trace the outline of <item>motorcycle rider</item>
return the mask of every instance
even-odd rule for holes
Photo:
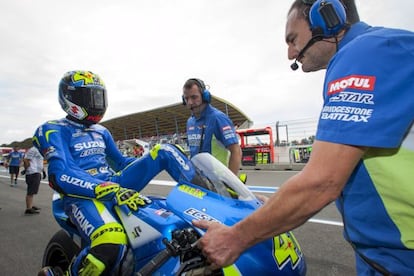
[[[110,133],[104,126],[98,124],[104,115],[107,107],[107,91],[101,77],[89,71],[69,71],[62,78],[59,85],[59,102],[62,108],[67,114],[66,118],[46,122],[37,129],[33,138],[33,142],[48,162],[49,185],[60,194],[63,200],[65,212],[81,234],[83,240],[87,241],[89,245],[78,254],[72,261],[68,270],[64,272],[59,267],[46,267],[41,270],[38,275],[110,275],[120,263],[126,250],[127,236],[121,224],[107,210],[115,205],[126,206],[131,210],[138,210],[139,206],[145,205],[146,199],[137,192],[146,186],[149,181],[161,171],[165,169],[176,181],[182,174],[190,180],[193,173],[193,169],[183,152],[174,146],[165,144],[154,146],[150,152],[139,159],[123,156],[119,150]]]

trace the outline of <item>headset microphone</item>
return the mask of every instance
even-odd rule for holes
[[[312,31],[312,37],[307,43],[304,47],[299,53],[294,62],[290,66],[293,71],[297,70],[299,67],[297,61],[302,58],[305,52],[315,43],[322,40],[324,38],[323,36],[323,32],[321,32],[321,30],[316,29]]]
[[[295,60],[290,66],[290,68],[294,71],[296,71],[299,67],[298,62],[297,64],[297,59],[295,59]]]

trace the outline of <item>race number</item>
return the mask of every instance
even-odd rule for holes
[[[299,264],[303,254],[302,253],[299,245],[294,236],[290,231],[286,233],[282,234],[273,238],[274,256],[275,262],[281,270],[287,263],[291,262],[292,268],[295,268]]]

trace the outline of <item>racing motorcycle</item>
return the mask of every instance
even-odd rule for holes
[[[247,216],[263,204],[254,195],[229,169],[208,153],[200,153],[192,158],[191,161],[196,171],[196,176],[190,181],[182,178],[166,197],[152,196],[145,196],[146,205],[134,212],[127,211],[118,206],[114,206],[113,212],[123,225],[127,234],[129,243],[127,253],[117,271],[117,275],[255,275],[306,275],[306,262],[299,245],[292,232],[287,232],[255,245],[243,253],[235,263],[225,268],[212,271],[208,262],[196,245],[199,238],[204,234],[205,230],[194,227],[190,221],[200,219],[218,222],[230,226]],[[58,266],[66,271],[73,257],[87,244],[81,240],[77,230],[63,211],[63,205],[59,195],[55,194],[53,198],[53,215],[62,229],[53,236],[46,247],[43,258],[43,266]]]

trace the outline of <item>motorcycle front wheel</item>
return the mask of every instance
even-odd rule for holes
[[[66,231],[62,230],[56,232],[49,242],[45,249],[42,262],[42,266],[45,267],[45,266],[60,267],[63,271],[67,270],[70,264],[73,257],[79,252],[79,248],[73,241]]]

